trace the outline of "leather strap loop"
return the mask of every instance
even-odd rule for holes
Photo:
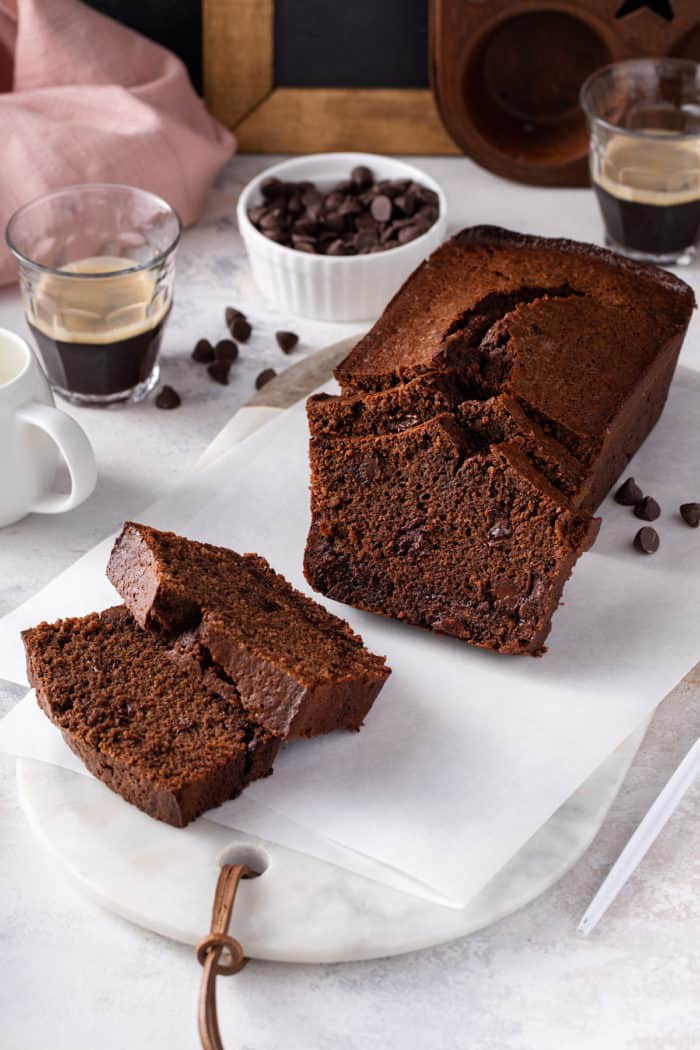
[[[210,933],[199,942],[196,949],[197,959],[203,967],[198,1016],[199,1032],[203,1050],[223,1050],[218,1021],[216,1002],[216,977],[236,974],[241,970],[247,961],[240,943],[227,933],[240,879],[256,877],[256,873],[246,866],[240,865],[226,865],[222,868],[217,884],[213,907]]]

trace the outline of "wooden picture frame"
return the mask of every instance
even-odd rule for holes
[[[304,88],[276,87],[274,81],[274,0],[203,0],[203,56],[205,101],[213,116],[235,132],[241,152],[300,153],[340,150],[356,150],[396,154],[457,154],[461,152],[443,127],[431,90],[415,88]]]

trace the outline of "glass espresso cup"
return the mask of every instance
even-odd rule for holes
[[[691,262],[700,231],[700,66],[692,60],[665,58],[623,61],[603,68],[590,76],[581,89],[581,102],[589,127],[591,180],[601,208],[608,245],[631,257],[667,265]]]
[[[57,393],[73,403],[96,405],[143,399],[156,384],[159,372],[158,359],[162,335],[172,304],[175,253],[181,234],[181,222],[173,207],[152,193],[124,185],[86,184],[65,188],[35,199],[18,210],[9,221],[6,233],[8,246],[18,260],[21,291],[26,318],[51,385]]]

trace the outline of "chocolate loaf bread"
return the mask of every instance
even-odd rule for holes
[[[99,780],[151,816],[181,828],[204,811],[238,795],[251,780],[269,775],[280,741],[251,721],[242,706],[235,686],[212,670],[170,655],[167,644],[154,633],[141,630],[124,607],[115,607],[100,613],[40,625],[23,633],[29,680],[45,713],[60,729],[68,745]]]
[[[313,455],[313,514],[305,567],[313,586],[337,600],[460,637],[471,643],[508,652],[540,651],[574,561],[593,542],[599,522],[570,508],[562,494],[549,485],[515,443],[505,441],[481,450],[451,416],[443,415],[400,433],[354,439],[315,439]],[[315,509],[334,506],[332,532],[325,531],[326,513]]]
[[[312,521],[305,556],[305,575],[314,588],[337,599],[508,653],[540,653],[566,579],[579,555],[593,542],[599,523],[590,516],[653,426],[662,410],[694,302],[692,289],[672,275],[588,245],[529,237],[488,226],[463,231],[431,256],[400,290],[372,330],[336,369],[342,397],[321,396],[309,400]]]
[[[358,730],[390,672],[382,658],[369,653],[347,624],[292,587],[260,557],[189,540],[134,523],[127,523],[115,544],[106,572],[139,625],[170,639],[181,653],[217,665],[221,673],[234,681],[243,707],[256,722],[278,738],[309,737],[341,728]]]

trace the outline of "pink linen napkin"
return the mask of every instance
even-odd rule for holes
[[[202,211],[213,176],[234,150],[234,136],[212,119],[192,87],[183,63],[169,51],[76,0],[0,0],[0,140],[3,149],[0,170],[0,237],[13,210],[48,190],[81,182],[116,182],[139,186],[159,194],[177,209],[186,225],[196,220]],[[16,267],[3,241],[0,250],[0,285],[16,279]]]

